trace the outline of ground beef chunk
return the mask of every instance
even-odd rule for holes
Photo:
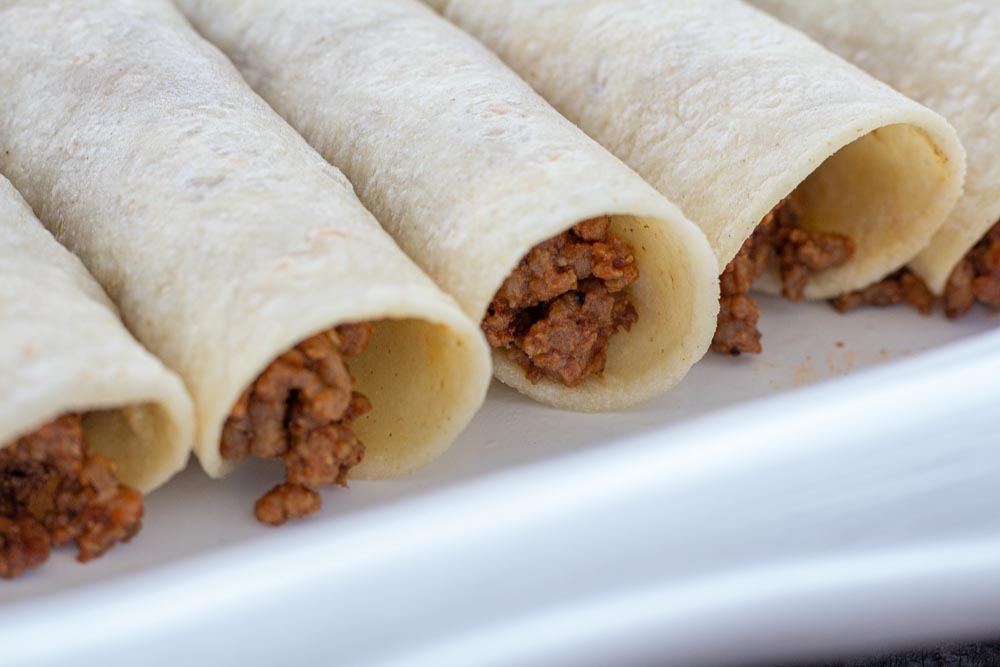
[[[969,252],[954,268],[945,287],[941,302],[948,318],[956,318],[967,312],[978,302],[990,307],[1000,309],[1000,223],[997,223]],[[938,301],[920,278],[908,269],[901,269],[881,281],[862,290],[845,294],[831,301],[834,308],[842,313],[864,305],[887,306],[903,303],[909,304],[925,315],[929,315]]]
[[[226,460],[241,461],[250,455],[264,459],[280,459],[286,468],[286,482],[276,486],[256,502],[255,515],[262,522],[274,525],[315,512],[321,505],[321,498],[314,488],[335,484],[346,485],[347,472],[361,461],[365,450],[352,430],[353,420],[371,410],[371,404],[365,396],[352,390],[352,378],[343,357],[359,355],[365,348],[372,332],[370,324],[348,324],[307,339],[272,362],[238,400],[224,426],[221,444],[221,454]]]
[[[800,214],[793,195],[782,201],[764,217],[720,276],[720,311],[712,346],[713,351],[734,356],[745,353],[761,353],[760,333],[757,327],[760,311],[749,293],[752,284],[771,267],[776,267],[780,276],[783,296],[792,301],[801,300],[806,284],[815,273],[842,265],[851,259],[855,249],[853,240],[841,234],[810,231],[800,228]]]
[[[319,493],[314,490],[298,484],[288,482],[277,485],[258,500],[255,505],[255,515],[261,522],[273,525],[280,525],[291,518],[300,518],[315,512],[320,509],[322,501]]]
[[[117,482],[114,464],[98,453],[87,455],[81,420],[78,415],[65,415],[0,450],[0,577],[11,578],[46,561],[51,547],[75,541],[78,548],[78,560],[84,562],[101,555],[117,541],[127,542],[140,530],[143,511],[142,498],[137,491]]]
[[[508,354],[521,365],[532,382],[544,377],[571,387],[604,370],[609,339],[620,327],[628,331],[639,317],[624,290],[638,278],[638,267],[632,250],[624,241],[609,232],[611,218],[604,216],[579,223],[570,230],[535,246],[506,280],[495,296],[481,325],[491,346],[508,350]]]

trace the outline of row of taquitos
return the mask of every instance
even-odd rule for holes
[[[805,271],[805,295],[820,298],[863,287],[913,258],[938,228],[960,193],[965,155],[944,119],[864,75],[795,33],[736,2],[686,2],[452,3],[448,14],[483,38],[560,109],[685,209],[709,238],[646,182],[555,112],[486,50],[413,0],[178,2],[198,29],[226,52],[257,92],[350,180],[331,167],[251,91],[225,58],[200,39],[165,0],[0,2],[0,165],[48,228],[79,257],[112,298],[134,335],[182,379],[193,399],[193,411],[171,372],[148,357],[121,327],[84,338],[61,359],[48,353],[77,321],[57,306],[43,323],[6,315],[35,309],[59,291],[38,285],[6,294],[0,328],[12,341],[8,377],[58,377],[58,392],[28,380],[7,384],[0,441],[13,445],[0,536],[10,550],[24,534],[61,541],[99,533],[89,554],[132,532],[113,494],[87,481],[83,457],[60,466],[31,459],[62,448],[42,426],[68,413],[84,413],[82,437],[118,462],[121,480],[147,490],[182,466],[190,433],[205,470],[217,477],[246,455],[283,459],[289,480],[258,502],[258,517],[275,523],[317,508],[316,487],[338,481],[367,453],[355,473],[373,478],[404,474],[443,451],[482,402],[489,374],[488,349],[472,321],[482,321],[494,347],[495,372],[501,379],[539,400],[577,410],[624,408],[673,386],[706,350],[717,327],[718,275],[743,271],[730,262],[764,218],[777,230],[761,243],[788,273]],[[50,248],[36,256],[16,253],[27,266],[57,264],[79,284],[66,294],[107,330],[117,326],[74,260]],[[146,373],[135,389],[110,381],[95,352],[118,340],[117,363]],[[5,193],[17,215],[4,215],[3,228],[53,246],[12,193]],[[826,271],[798,260],[826,244],[842,248]],[[54,477],[73,490],[71,508],[45,501]],[[437,289],[379,228],[376,217],[400,245],[456,302]],[[27,385],[39,389],[32,414],[17,408]],[[730,310],[756,307],[738,290],[730,290]],[[794,211],[768,216],[794,191]],[[5,266],[14,277],[30,270],[14,263]]]

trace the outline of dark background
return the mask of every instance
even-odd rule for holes
[[[795,666],[793,667],[1000,667],[1000,642],[989,642],[958,645],[880,656],[861,657],[853,659]]]

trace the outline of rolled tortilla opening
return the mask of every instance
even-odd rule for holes
[[[346,486],[348,477],[359,479],[390,479],[414,472],[442,454],[466,424],[466,416],[474,413],[482,399],[480,393],[468,391],[468,373],[488,378],[489,364],[471,327],[413,318],[342,324],[308,337],[274,360],[249,384],[227,416],[220,435],[221,473],[248,456],[283,460],[287,480],[273,488],[256,503],[255,514],[260,521],[274,525],[312,513],[322,505],[316,488],[336,484]],[[276,406],[266,420],[273,427],[266,442],[253,443],[259,436],[252,419],[255,405]],[[233,445],[237,440],[245,440],[245,446]]]
[[[535,340],[551,356],[580,354],[565,361],[589,372],[566,372],[535,373],[521,365],[504,343],[493,353],[496,377],[532,398],[557,407],[581,411],[618,410],[634,405],[676,385],[708,347],[718,303],[716,262],[703,234],[670,202],[564,118],[483,47],[415,0],[206,2],[187,0],[178,4],[199,31],[238,63],[250,84],[330,162],[345,172],[361,199],[405,251],[458,301],[469,318],[481,323],[498,292],[528,254],[589,220],[611,216],[610,232],[632,249],[639,278],[622,289],[636,310],[631,327],[615,326],[602,364],[600,325],[564,300],[563,321],[578,318],[576,331],[557,342],[552,335]],[[532,305],[547,309],[555,297]]]
[[[489,358],[483,354],[480,336],[464,318],[442,310],[436,322],[428,317],[354,318],[342,323],[369,322],[371,334],[362,352],[343,357],[352,377],[351,388],[369,398],[372,409],[354,423],[353,429],[365,448],[364,460],[352,468],[350,476],[361,479],[387,479],[411,473],[440,455],[464,427],[482,400],[489,369]],[[214,415],[201,430],[196,452],[207,472],[214,477],[221,477],[232,471],[234,464],[223,459],[220,446],[225,421],[232,415],[233,407],[269,366],[288,351],[317,336],[325,335],[342,325],[332,324],[292,342],[270,346],[282,352],[259,355],[256,361],[247,361],[244,372],[234,378],[207,407]],[[469,387],[469,375],[477,378],[472,392]]]
[[[142,514],[142,494],[154,489],[183,467],[189,457],[193,428],[192,406],[181,381],[131,338],[105,294],[80,263],[45,231],[25,202],[4,178],[0,178],[0,333],[0,451],[0,576],[10,578],[47,560],[50,549],[75,540],[81,562],[101,555],[117,541],[127,541],[139,530]]]
[[[922,128],[905,123],[879,127],[843,147],[826,159],[763,217],[722,272],[719,320],[711,349],[728,355],[762,352],[761,337],[757,324],[760,313],[749,289],[779,294],[790,300],[832,298],[840,311],[860,300],[858,287],[885,279],[894,283],[895,294],[917,305],[930,303],[929,292],[910,278],[898,276],[895,267],[886,279],[886,266],[898,267],[920,249],[914,245],[934,232],[936,220],[944,219],[957,194],[949,184],[954,182],[951,164]],[[805,171],[810,165],[803,165],[795,171]],[[914,235],[914,225],[924,229]],[[885,283],[876,292],[885,293]]]
[[[823,299],[861,288],[899,269],[926,245],[960,195],[965,172],[965,156],[954,129],[941,117],[851,66],[797,32],[736,0],[638,0],[626,3],[611,0],[559,3],[520,3],[515,0],[427,0],[430,5],[492,49],[563,114],[634,169],[701,226],[715,250],[723,285],[720,329],[728,323],[745,336],[748,351],[759,350],[759,333],[754,334],[759,311],[747,291],[751,282],[764,291],[791,293],[794,298]],[[795,203],[797,221],[766,242],[771,255],[787,264],[795,279],[792,290],[776,262],[755,263],[744,246],[768,216],[789,217],[775,207],[787,200]],[[726,270],[743,250],[741,271]],[[716,348],[730,349],[716,338]]]
[[[812,233],[841,235],[853,241],[854,251],[850,259],[837,266],[812,273],[803,291],[806,299],[827,299],[867,285],[900,267],[920,251],[954,205],[960,192],[961,180],[956,178],[954,162],[943,147],[950,147],[952,156],[962,151],[945,137],[932,138],[920,125],[901,122],[877,127],[836,151],[794,188],[792,196],[797,204],[800,228]],[[757,287],[772,293],[779,293],[778,274],[772,271]],[[845,130],[847,137],[864,130]]]
[[[85,373],[49,380],[19,401],[16,396],[0,415],[5,424],[3,434],[8,442],[23,436],[63,415],[79,415],[88,451],[100,454],[114,463],[118,480],[147,494],[161,485],[182,468],[188,459],[192,434],[191,405],[179,381],[170,374],[161,386],[155,386],[156,362],[140,372],[154,371],[154,377],[142,377],[137,373],[131,376],[121,362],[101,368],[102,356],[99,352],[92,352],[95,358],[94,369],[100,369],[102,380],[88,387]],[[89,369],[82,373],[95,372]]]
[[[851,0],[828,0],[820,4],[794,0],[752,0],[754,4],[803,32],[865,71],[942,114],[954,125],[968,153],[968,169],[963,196],[925,249],[910,264],[908,269],[837,301],[838,308],[846,309],[866,304],[889,305],[904,301],[930,313],[934,294],[941,295],[946,314],[953,318],[969,311],[976,302],[995,308],[1000,304],[1000,257],[994,260],[991,250],[1000,220],[1000,162],[997,158],[996,141],[1000,127],[1000,87],[983,84],[1000,79],[1000,56],[995,44],[1000,30],[1000,6],[986,2],[958,3],[924,3],[917,12],[911,2],[856,3]]]
[[[577,225],[604,218],[609,220],[607,237],[620,239],[632,258],[636,277],[620,290],[616,305],[622,309],[626,304],[633,314],[623,316],[627,326],[619,325],[607,333],[607,347],[602,351],[598,342],[598,357],[603,356],[579,382],[570,383],[550,373],[532,371],[519,350],[512,351],[494,346],[494,372],[502,382],[545,403],[582,411],[604,411],[627,407],[638,393],[652,395],[681,379],[684,369],[702,354],[692,342],[692,326],[706,331],[703,304],[699,299],[713,299],[696,282],[697,269],[690,266],[692,259],[684,241],[665,232],[662,220],[624,215],[608,215],[582,220],[555,238],[569,234]],[[564,355],[566,363],[587,366],[591,356],[588,341],[583,341],[584,352],[573,356]],[[587,292],[574,287],[546,302],[545,307],[568,294],[576,300]],[[594,335],[586,326],[576,326],[572,320],[568,326],[571,337],[578,339],[578,333]],[[594,275],[586,274],[582,282],[595,281]],[[664,374],[664,369],[679,369],[674,373]],[[540,314],[531,322],[546,318]],[[488,313],[483,321],[485,326],[489,319]]]
[[[316,489],[334,484],[346,485],[347,479],[387,479],[409,474],[436,458],[452,443],[481,402],[489,372],[489,358],[483,352],[483,343],[471,323],[452,309],[430,306],[420,316],[404,317],[414,306],[389,308],[398,315],[369,322],[367,317],[326,327],[245,368],[253,375],[241,383],[237,377],[225,394],[234,398],[213,402],[213,410],[228,404],[229,409],[213,418],[214,430],[204,429],[196,451],[207,473],[219,478],[248,456],[279,460],[284,464],[286,479],[259,499],[254,512],[261,522],[277,525],[320,509],[321,499]],[[475,391],[470,391],[470,376],[475,378]]]

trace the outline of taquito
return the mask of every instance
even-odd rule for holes
[[[946,313],[953,317],[968,311],[976,301],[1000,309],[1000,156],[997,149],[1000,139],[1000,4],[991,0],[880,0],[876,3],[847,0],[815,0],[807,3],[790,0],[753,0],[756,5],[776,15],[877,78],[945,116],[957,130],[969,157],[964,193],[943,227],[935,234],[928,246],[909,266],[936,293],[943,294]],[[870,295],[883,294],[890,285],[870,289]]]
[[[133,339],[119,319],[111,302],[79,261],[57,243],[10,184],[0,176],[0,374],[4,378],[0,388],[0,577],[11,578],[46,561],[51,547],[75,541],[81,562],[99,556],[116,542],[129,540],[140,528],[143,508],[141,493],[151,491],[184,466],[190,453],[194,411],[181,381]]]
[[[718,296],[714,259],[703,235],[681,212],[633,172],[563,118],[487,50],[415,0],[243,0],[213,1],[185,0],[178,3],[197,29],[232,58],[252,86],[333,164],[345,171],[361,198],[400,245],[481,324],[493,348],[496,377],[531,397],[554,406],[581,411],[613,410],[631,406],[676,384],[707,348],[713,330]]]
[[[716,253],[722,277],[722,305],[714,349],[728,353],[759,352],[758,310],[746,291],[759,275],[758,286],[793,300],[829,298],[867,285],[900,268],[924,248],[956,202],[962,187],[966,159],[954,130],[941,116],[897,93],[778,21],[736,0],[568,0],[557,2],[526,0],[428,0],[446,16],[484,42],[565,115],[636,170],[703,228]]]
[[[317,510],[321,500],[314,488],[343,481],[348,471],[361,478],[386,478],[408,473],[439,455],[466,425],[483,400],[490,376],[490,353],[476,325],[404,255],[355,196],[349,183],[249,89],[229,60],[199,37],[168,0],[50,0],[0,3],[0,165],[49,229],[83,261],[117,304],[136,337],[182,376],[194,399],[197,417],[195,451],[208,474],[220,477],[247,456],[281,460],[288,479],[257,501],[257,519],[273,524]]]

